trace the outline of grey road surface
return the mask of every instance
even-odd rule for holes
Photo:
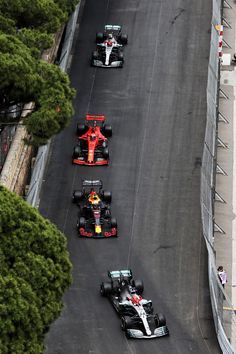
[[[76,113],[71,125],[54,139],[41,195],[40,209],[43,214],[57,224],[68,238],[68,246],[73,264],[73,284],[64,297],[65,305],[62,315],[52,326],[46,341],[46,354],[181,354],[220,353],[214,331],[208,287],[206,250],[201,232],[200,211],[200,170],[198,159],[202,154],[206,112],[206,83],[210,36],[211,0],[88,0],[83,2],[78,35],[74,44],[71,70],[70,74],[73,86],[78,90],[74,104]],[[120,321],[108,301],[99,295],[99,286],[108,269],[117,269],[131,268],[137,278],[143,279],[145,286],[144,296],[153,300],[155,309],[166,315],[170,333],[170,337],[154,340],[127,340],[120,328]],[[78,239],[76,231],[77,207],[71,203],[72,189],[79,188],[82,178],[102,178],[105,188],[113,192],[113,215],[118,218],[119,235],[118,239],[98,240]],[[110,142],[111,162],[110,167],[80,167],[71,165],[71,154],[76,140],[75,131],[77,122],[87,113],[104,114],[112,125],[114,134]],[[125,65],[123,69],[98,69],[90,67],[90,55],[95,46],[95,33],[107,23],[122,24],[129,37],[129,43],[125,50]]]

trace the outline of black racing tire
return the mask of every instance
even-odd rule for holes
[[[74,146],[73,157],[75,159],[81,156],[81,147],[77,145],[75,148]]]
[[[99,59],[99,55],[98,51],[93,51],[92,56],[92,60],[98,60]]]
[[[78,123],[77,126],[77,135],[80,136],[82,135],[86,132],[86,128],[85,124]]]
[[[103,156],[105,159],[109,159],[109,151],[108,147],[105,147],[103,150]]]
[[[105,297],[105,296],[109,295],[112,291],[112,286],[111,282],[102,282],[101,286],[100,287],[100,291],[101,295]]]
[[[120,36],[120,40],[121,44],[126,45],[128,42],[128,35],[126,34],[121,34]]]
[[[123,62],[124,60],[124,56],[123,52],[120,51],[118,54],[118,60]]]
[[[106,137],[111,137],[112,135],[112,129],[111,125],[109,125],[105,124],[103,128],[103,132]]]
[[[112,193],[109,191],[104,191],[103,194],[103,200],[108,203],[111,203],[112,199]]]
[[[165,316],[161,313],[155,315],[155,320],[158,327],[161,327],[166,325],[166,320]]]
[[[80,217],[78,223],[78,228],[85,228],[86,224],[86,219],[84,217]]]
[[[101,32],[97,32],[96,35],[96,43],[102,43],[104,40],[104,34]]]
[[[113,228],[117,228],[117,222],[116,218],[112,217],[111,220],[111,227]]]
[[[132,329],[133,327],[133,321],[131,317],[127,316],[123,316],[121,319],[121,327],[123,331],[126,331],[128,329]]]
[[[108,141],[106,140],[104,140],[102,144],[102,146],[103,148],[108,147]]]
[[[144,289],[144,285],[142,280],[137,279],[135,280],[134,281],[134,285],[136,289],[138,295],[141,295],[143,293]]]
[[[72,199],[73,203],[77,203],[83,200],[84,196],[84,195],[83,191],[77,190],[76,189],[73,193],[73,195]]]

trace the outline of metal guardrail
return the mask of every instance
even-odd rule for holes
[[[26,199],[28,203],[35,207],[39,207],[39,196],[43,178],[44,172],[46,166],[50,145],[50,141],[48,144],[40,147],[37,154],[33,171]],[[75,12],[71,16],[67,24],[65,37],[62,48],[61,57],[59,63],[60,68],[65,72],[67,68],[69,63],[69,58],[73,41],[74,33],[75,33],[76,25],[80,7],[80,2],[76,7]]]
[[[214,248],[214,193],[216,169],[216,155],[217,133],[218,111],[219,89],[219,63],[218,52],[219,36],[218,31],[214,28],[221,23],[222,0],[213,0],[213,9],[211,35],[211,41],[209,62],[208,69],[207,98],[207,116],[205,136],[203,155],[202,159],[201,182],[201,213],[203,229],[203,234],[205,239],[208,252],[208,267],[209,283],[212,309],[215,327],[218,340],[223,353],[228,354],[232,354],[236,353],[236,348],[233,347],[232,342],[236,342],[236,315],[232,304],[219,281],[216,266]]]

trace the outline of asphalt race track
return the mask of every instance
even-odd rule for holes
[[[204,241],[201,234],[200,209],[200,168],[198,159],[202,154],[206,112],[206,88],[208,57],[210,38],[211,0],[87,0],[82,5],[79,33],[74,44],[71,71],[72,84],[78,92],[74,103],[76,114],[71,125],[54,139],[42,189],[40,209],[43,214],[54,222],[66,233],[73,267],[73,284],[65,296],[65,306],[62,315],[52,326],[46,341],[46,354],[195,354],[220,353],[214,329],[209,296],[207,270],[207,258]],[[122,269],[131,268],[138,279],[143,279],[145,286],[144,297],[152,299],[156,310],[165,314],[170,332],[170,337],[151,340],[127,340],[120,328],[120,322],[110,303],[99,295],[99,284],[109,270]],[[71,202],[72,190],[80,187],[81,178],[102,178],[105,188],[113,192],[112,212],[118,220],[119,239],[91,240],[78,238],[76,231],[77,207]],[[71,165],[72,150],[76,141],[75,130],[78,119],[83,117],[87,112],[106,115],[113,128],[113,136],[110,142],[111,162],[109,167],[82,167]],[[107,23],[122,24],[129,37],[129,43],[125,50],[125,65],[123,69],[97,69],[89,66],[90,56],[95,47],[95,33]]]

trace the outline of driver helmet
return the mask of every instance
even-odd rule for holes
[[[92,141],[96,140],[96,134],[94,132],[92,135],[91,133],[90,140]]]
[[[108,39],[112,39],[113,37],[114,36],[110,33],[109,35],[108,33]]]
[[[95,193],[93,192],[94,193],[90,194],[89,198],[89,202],[93,205],[98,205],[100,202],[101,201],[99,197],[95,191]]]
[[[134,296],[133,294],[131,300],[134,305],[139,305],[141,300],[142,300],[142,297],[136,294]]]

